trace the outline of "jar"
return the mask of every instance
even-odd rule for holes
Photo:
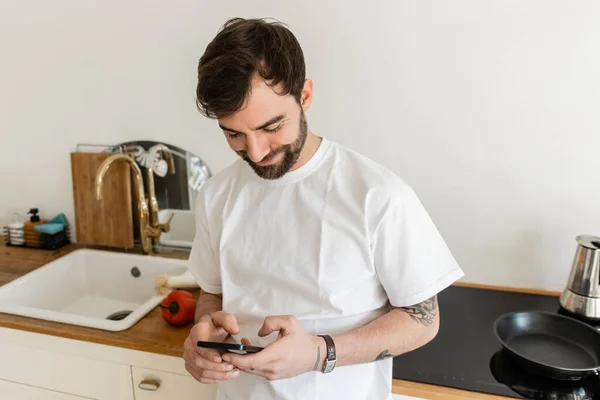
[[[20,221],[17,212],[13,216],[13,220],[8,226],[8,241],[10,245],[17,246],[22,246],[25,244],[24,231],[24,222]]]

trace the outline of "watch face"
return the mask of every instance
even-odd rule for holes
[[[326,359],[323,372],[326,373],[330,372],[334,369],[336,362],[335,360],[331,361]]]

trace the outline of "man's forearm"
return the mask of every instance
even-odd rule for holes
[[[400,355],[420,347],[432,340],[437,334],[439,327],[439,311],[436,295],[430,299],[411,307],[393,308],[387,313],[359,328],[333,337],[336,348],[337,365],[341,366],[371,362]],[[321,355],[326,355],[324,343],[320,350]]]
[[[200,317],[205,314],[214,312],[222,310],[222,295],[217,295],[208,293],[201,290],[200,294],[197,300],[195,314],[195,322],[197,323]]]

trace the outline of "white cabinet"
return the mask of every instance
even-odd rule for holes
[[[64,354],[50,349],[28,346],[3,340],[0,344],[0,379],[13,382],[87,398],[102,400],[134,400],[131,379],[131,370],[129,365],[110,362],[89,358],[84,355]],[[11,399],[14,397],[4,396],[3,390],[9,390],[7,385],[0,387],[0,399]],[[13,385],[10,390],[17,390]]]
[[[206,385],[199,382],[189,376],[150,369],[142,368],[133,366],[132,372],[135,400],[156,400],[160,399],[195,400],[215,400],[217,385]]]
[[[12,382],[0,380],[0,393],[3,399],[18,400],[38,400],[42,399],[47,400],[88,400],[84,397],[74,396],[73,395],[40,388],[33,386],[25,385],[21,383]]]
[[[74,400],[83,398],[97,400],[215,400],[217,385],[205,385],[193,379],[185,369],[183,358],[163,355],[84,341],[5,328],[0,328],[0,399],[21,400],[37,399],[52,400]]]
[[[86,398],[40,388],[23,384],[8,381],[0,380],[0,398],[14,400],[38,400],[42,399],[47,400],[86,400]]]

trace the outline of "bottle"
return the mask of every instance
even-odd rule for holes
[[[39,211],[37,208],[31,208],[27,214],[31,214],[30,221],[26,222],[24,226],[25,245],[29,247],[40,247],[40,241],[41,233],[34,230],[34,226],[48,222],[44,219],[42,219],[37,215]]]
[[[9,228],[8,234],[9,244],[15,246],[22,246],[25,244],[24,233],[24,224],[19,218],[19,216],[16,212],[13,216],[13,221],[9,224],[8,228]]]

